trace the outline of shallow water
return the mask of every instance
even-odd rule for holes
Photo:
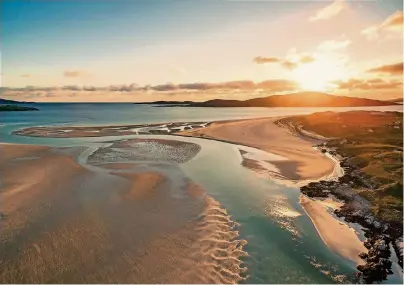
[[[221,119],[228,119],[310,113],[319,109],[275,108],[223,108],[157,108],[127,104],[40,104],[41,111],[37,112],[7,114],[0,118],[0,141],[8,142],[51,145],[55,146],[84,146],[91,147],[79,157],[79,163],[86,164],[88,156],[99,148],[110,144],[105,142],[130,138],[163,138],[198,143],[202,150],[191,160],[180,165],[180,170],[193,181],[201,186],[226,210],[232,221],[239,223],[239,239],[245,239],[248,243],[243,247],[249,256],[242,257],[248,276],[244,283],[319,283],[350,282],[354,281],[355,265],[332,251],[325,245],[316,231],[310,219],[299,204],[299,188],[280,185],[266,178],[259,177],[252,171],[241,166],[241,159],[238,146],[217,141],[168,136],[138,136],[58,139],[25,137],[10,135],[13,130],[29,126],[62,124],[85,125],[153,123],[177,121],[211,121]],[[395,107],[380,107],[367,109],[401,110],[401,106]],[[396,276],[389,280],[389,283],[400,283],[400,278]],[[347,110],[354,108],[341,108]]]

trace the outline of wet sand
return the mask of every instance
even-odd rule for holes
[[[311,219],[324,243],[334,251],[344,257],[358,264],[364,264],[364,260],[359,257],[359,253],[368,251],[355,233],[353,229],[342,223],[332,216],[327,210],[327,206],[321,201],[311,199],[304,195],[300,195],[300,203],[308,215]]]
[[[281,175],[285,178],[296,181],[299,180],[315,180],[326,176],[332,173],[334,169],[334,163],[319,151],[314,149],[313,146],[322,142],[321,140],[313,139],[296,135],[290,129],[281,127],[274,123],[280,118],[259,118],[255,119],[236,120],[215,122],[169,123],[139,125],[107,126],[99,126],[93,127],[89,126],[77,127],[73,126],[49,127],[31,127],[15,131],[14,134],[26,136],[67,138],[76,137],[86,137],[117,136],[139,134],[171,134],[185,136],[191,136],[228,142],[241,145],[249,146],[282,156],[287,159],[270,161],[279,169]]]
[[[50,147],[0,144],[0,152],[8,154],[1,157],[1,178],[0,197],[1,201],[0,264],[0,283],[234,283],[243,280],[244,270],[240,257],[246,254],[242,249],[246,242],[238,239],[237,224],[231,221],[225,210],[199,186],[185,177],[169,176],[178,166],[173,162],[163,166],[160,171],[138,169],[116,166],[111,169],[100,164],[87,166],[78,164],[75,158]],[[108,158],[108,151],[113,151],[107,148],[102,151]],[[150,162],[156,163],[158,157]]]
[[[288,160],[277,160],[271,161],[280,171],[285,178],[295,180],[302,180],[317,179],[328,175],[333,172],[335,165],[332,161],[319,151],[313,148],[313,146],[320,143],[320,140],[298,137],[286,128],[280,127],[274,123],[280,118],[260,118],[258,119],[252,119],[222,122],[215,122],[205,128],[184,131],[176,134],[187,136],[191,136],[219,140],[248,146],[256,148],[285,157]]]
[[[93,126],[51,126],[41,127],[43,126],[24,128],[13,132],[13,134],[26,136],[37,137],[68,138],[69,137],[90,137],[113,136],[118,136],[138,134],[170,134],[185,130],[203,128],[209,125],[209,122],[169,122],[171,123],[147,124],[127,125]]]

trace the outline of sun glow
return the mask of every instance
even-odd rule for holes
[[[301,65],[293,71],[293,76],[294,80],[298,83],[301,89],[309,91],[326,91],[334,88],[335,86],[334,81],[342,80],[346,79],[348,75],[342,63],[336,60],[333,60],[325,58],[320,58],[315,61],[310,63]]]

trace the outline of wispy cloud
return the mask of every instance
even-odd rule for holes
[[[366,36],[369,40],[374,40],[378,39],[382,36],[388,34],[394,33],[402,36],[403,24],[403,11],[397,11],[391,15],[379,25],[372,26],[361,31],[362,34]]]
[[[300,59],[300,63],[305,64],[311,63],[315,61],[315,58],[311,56],[305,55],[307,56],[302,56]]]
[[[81,72],[79,71],[64,71],[63,75],[66,77],[79,77],[81,74]]]
[[[392,64],[379,66],[368,70],[365,72],[372,73],[386,73],[392,75],[399,75],[403,74],[403,62],[399,62],[399,63]]]
[[[253,59],[254,62],[258,64],[273,63],[279,63],[277,62],[282,61],[278,58],[274,57],[264,57],[258,56]]]
[[[281,65],[285,68],[291,70],[296,69],[298,67],[298,63],[296,62],[288,61],[290,60],[286,60],[281,63]]]
[[[253,58],[253,62],[257,64],[269,64],[276,63],[287,69],[292,70],[298,67],[299,65],[304,64],[308,64],[313,62],[317,59],[309,55],[295,55],[293,60],[287,58],[267,57],[261,57],[261,56]]]
[[[30,74],[21,74],[20,77],[25,78],[27,78],[31,76]]]
[[[87,77],[91,74],[90,73],[85,71],[79,70],[67,70],[63,72],[63,75],[66,77],[74,78],[83,77]]]
[[[327,20],[332,18],[336,16],[341,13],[344,9],[348,7],[348,5],[345,0],[335,0],[330,4],[323,8],[317,11],[315,15],[309,18],[309,21]]]
[[[232,81],[215,83],[203,82],[176,84],[170,83],[159,85],[152,85],[140,86],[136,84],[124,85],[113,85],[101,87],[89,86],[68,85],[60,87],[39,87],[29,86],[21,88],[14,88],[2,87],[0,91],[4,92],[7,91],[41,91],[45,92],[54,91],[98,91],[121,92],[131,92],[136,91],[141,92],[153,90],[159,92],[189,90],[193,91],[214,90],[249,90],[262,89],[274,91],[292,91],[296,89],[297,85],[294,81],[286,80],[268,80],[260,82],[255,82],[248,80]]]
[[[402,88],[402,82],[398,80],[386,80],[378,78],[372,79],[360,79],[352,78],[346,81],[340,81],[334,82],[339,89],[356,90],[374,90],[389,89],[393,89]]]

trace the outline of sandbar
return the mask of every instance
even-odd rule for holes
[[[310,198],[302,194],[300,197],[300,203],[308,215],[311,219],[324,243],[332,250],[345,258],[354,262],[357,264],[365,264],[364,260],[359,257],[360,252],[368,252],[352,228],[334,218],[327,210],[327,206],[321,202]]]
[[[333,173],[335,167],[335,163],[318,150],[312,147],[322,142],[321,141],[309,138],[303,138],[292,133],[289,129],[280,127],[274,123],[280,118],[260,118],[256,119],[251,119],[220,122],[215,122],[204,128],[193,130],[187,130],[176,134],[184,136],[191,136],[224,141],[237,144],[249,146],[282,156],[288,159],[284,161],[271,161],[280,171],[285,178],[295,180],[310,180],[318,179]]]

